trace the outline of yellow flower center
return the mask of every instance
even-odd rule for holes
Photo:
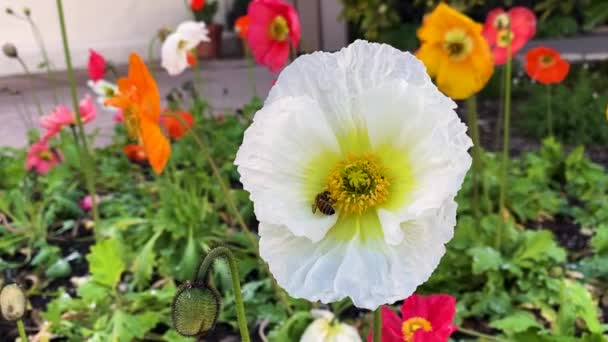
[[[427,320],[423,318],[419,317],[412,317],[404,322],[402,326],[402,330],[403,336],[405,342],[413,342],[414,333],[418,330],[422,329],[427,332],[432,331],[432,327],[431,323]]]
[[[116,94],[113,88],[109,86],[104,86],[103,89],[102,89],[105,96],[106,97],[111,98],[109,97],[114,97]]]
[[[540,57],[540,64],[544,67],[548,67],[554,64],[555,60],[554,59],[551,55],[547,54],[545,54]]]
[[[39,158],[42,160],[47,161],[51,161],[53,158],[53,156],[51,152],[49,151],[43,151],[39,153]]]
[[[178,50],[182,50],[185,49],[188,43],[188,42],[184,40],[180,40],[178,43],[177,48]]]
[[[285,17],[281,15],[277,15],[273,20],[269,28],[269,34],[272,40],[281,41],[285,41],[288,37],[289,32],[289,28],[288,23]]]
[[[128,108],[130,109],[123,110],[124,123],[127,130],[127,134],[130,138],[137,139],[139,138],[139,122],[133,108]]]
[[[473,41],[469,35],[465,30],[458,28],[450,30],[446,34],[444,40],[444,48],[447,52],[450,58],[457,60],[461,60],[468,56],[472,52],[473,46]]]
[[[493,24],[496,29],[500,30],[509,29],[510,27],[510,19],[507,13],[500,13],[495,19]]]
[[[504,48],[510,45],[514,37],[513,33],[511,30],[507,29],[503,29],[498,32],[497,41],[497,45]]]
[[[346,159],[338,163],[329,174],[327,190],[330,194],[334,207],[343,214],[361,214],[367,210],[386,201],[388,199],[390,182],[387,176],[387,171],[377,158],[372,154],[367,154],[359,155],[349,154]]]

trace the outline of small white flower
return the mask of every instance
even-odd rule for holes
[[[311,310],[312,316],[316,319],[307,327],[299,342],[360,342],[362,341],[356,329],[349,325],[337,321],[331,312],[323,310]]]
[[[455,197],[471,164],[468,150],[472,145],[465,126],[454,111],[456,104],[438,90],[429,77],[422,62],[412,55],[386,45],[358,41],[336,53],[318,52],[298,58],[281,73],[262,109],[256,113],[252,125],[247,130],[235,161],[244,187],[249,192],[259,221],[260,253],[278,282],[291,296],[327,303],[349,296],[357,307],[370,309],[408,297],[429,278],[445,252],[444,244],[452,238],[456,219]]]
[[[113,107],[105,105],[105,101],[112,97],[116,96],[118,93],[118,88],[116,85],[105,80],[101,80],[95,81],[90,80],[86,83],[93,91],[97,96],[97,101],[104,109],[112,111],[116,111],[117,109]]]
[[[179,25],[176,30],[167,37],[162,46],[161,53],[161,63],[170,75],[177,75],[183,72],[195,60],[192,55],[189,56],[201,41],[210,42],[208,31],[204,22],[198,22],[188,21]]]

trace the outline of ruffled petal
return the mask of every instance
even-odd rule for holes
[[[166,69],[169,74],[173,76],[181,74],[184,70],[188,68],[187,54],[187,50],[180,48],[179,46],[181,38],[177,33],[173,33],[166,39],[162,46],[161,51],[161,63],[162,67]]]

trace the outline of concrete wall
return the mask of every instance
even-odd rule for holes
[[[132,50],[146,57],[149,42],[161,26],[173,27],[191,16],[183,0],[64,0],[64,6],[74,65],[81,68],[86,66],[89,48],[94,48],[111,60],[123,64]],[[0,45],[9,42],[13,42],[30,68],[34,70],[41,61],[40,53],[28,24],[4,13],[5,7],[10,7],[20,14],[24,6],[31,8],[33,17],[40,28],[52,62],[59,70],[65,67],[55,0],[0,0]],[[303,38],[302,47],[304,51],[327,50],[336,50],[346,44],[346,25],[337,19],[341,6],[339,0],[289,0],[296,5],[301,17]],[[0,55],[0,75],[22,74],[22,70],[17,62]],[[220,5],[215,21],[223,24],[226,13],[232,6],[233,0],[220,0]]]

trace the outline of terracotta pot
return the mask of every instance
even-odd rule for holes
[[[213,58],[217,58],[221,57],[222,36],[223,26],[219,24],[211,24],[208,26],[210,42],[202,42],[198,45],[197,49],[199,57],[208,59]]]

